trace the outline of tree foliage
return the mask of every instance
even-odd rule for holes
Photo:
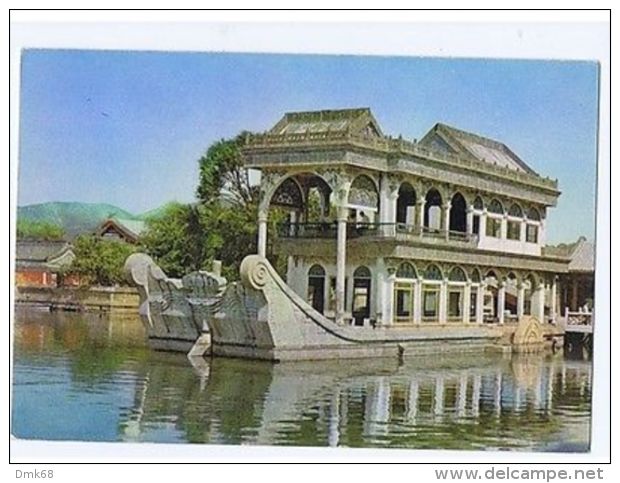
[[[257,252],[257,220],[258,186],[252,184],[248,171],[245,167],[241,150],[246,134],[242,133],[232,139],[223,139],[214,143],[199,160],[200,176],[196,193],[199,203],[187,205],[177,204],[168,209],[159,217],[147,220],[147,229],[141,240],[143,247],[170,277],[180,277],[192,271],[201,269],[210,270],[213,260],[221,260],[224,276],[231,280],[238,279],[240,262],[248,255]],[[269,239],[275,238],[275,223],[282,219],[282,214],[273,210],[269,230]],[[281,260],[270,255],[271,260],[278,267],[282,266]]]
[[[54,240],[60,240],[64,238],[65,232],[61,226],[45,221],[37,221],[26,219],[18,219],[16,229],[18,239]]]
[[[137,250],[135,246],[116,240],[106,240],[93,235],[79,235],[72,244],[75,257],[67,273],[79,275],[81,282],[85,284],[105,286],[123,285],[126,283],[124,275],[123,268],[126,258]]]
[[[202,268],[206,255],[206,248],[203,239],[204,235],[199,206],[175,203],[167,206],[163,213],[156,217],[147,219],[147,228],[141,239],[141,244],[147,253],[152,256],[165,272],[171,277],[180,277],[189,272]]]
[[[231,139],[221,139],[210,146],[207,151],[199,160],[199,181],[196,194],[200,204],[225,203],[237,206],[246,207],[256,202],[257,188],[251,185],[248,170],[244,167],[243,156],[240,149],[244,144],[247,133],[243,132]]]

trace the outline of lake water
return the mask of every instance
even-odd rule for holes
[[[16,312],[13,383],[12,432],[16,437],[29,439],[234,444],[496,450],[589,451],[592,370],[590,362],[562,356],[443,356],[397,361],[356,361],[270,364],[264,362],[222,359],[191,361],[182,354],[156,353],[147,349],[140,319],[69,313],[53,313],[20,308]]]

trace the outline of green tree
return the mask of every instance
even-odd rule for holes
[[[249,254],[257,252],[257,218],[258,186],[252,185],[248,171],[245,167],[241,149],[247,133],[242,133],[232,139],[223,139],[214,143],[199,160],[200,175],[196,195],[199,203],[190,205],[174,204],[167,208],[162,215],[147,220],[147,229],[141,238],[142,247],[162,268],[169,276],[180,277],[194,270],[211,268],[213,260],[221,260],[223,273],[230,281],[238,278],[240,262]],[[283,215],[276,210],[272,210],[269,228],[269,239],[275,239],[275,223],[282,220]],[[282,268],[284,262],[277,257],[269,256],[277,268]]]
[[[172,203],[166,207],[163,213],[157,216],[146,220],[147,228],[145,232],[141,237],[141,245],[148,254],[153,257],[165,272],[171,277],[180,277],[187,273],[202,268],[206,257],[204,240],[205,236],[200,207],[186,204]]]
[[[92,235],[79,235],[73,243],[73,250],[75,254],[75,258],[66,272],[79,275],[82,282],[89,285],[96,285],[107,286],[122,285],[126,283],[124,275],[123,268],[126,258],[136,251],[136,247],[121,241],[113,240],[105,240]]]
[[[221,139],[210,146],[207,151],[199,160],[199,181],[196,193],[198,199],[201,204],[222,203],[245,207],[256,203],[258,191],[257,187],[251,184],[248,171],[245,167],[241,149],[244,144],[248,133],[243,132],[231,139]]]
[[[37,221],[26,219],[18,219],[16,229],[17,238],[20,239],[55,240],[60,240],[64,238],[65,232],[61,226],[45,221]]]

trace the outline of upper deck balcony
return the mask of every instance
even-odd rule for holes
[[[413,242],[420,242],[436,244],[446,246],[477,248],[479,239],[479,235],[447,230],[438,230],[401,223],[364,223],[348,222],[347,227],[347,239],[355,239],[364,237],[389,239],[404,243]],[[278,224],[277,229],[278,237],[284,239],[337,239],[337,222],[287,223]]]

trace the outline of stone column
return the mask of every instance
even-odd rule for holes
[[[521,243],[525,243],[526,241],[526,231],[527,225],[525,216],[524,216],[520,224],[520,241]]]
[[[387,277],[388,275],[384,260],[383,258],[377,258],[376,269],[372,272],[371,293],[371,317],[375,318],[377,326],[381,326],[391,322],[391,319],[389,322],[385,320],[385,309]]]
[[[524,313],[525,291],[525,287],[523,283],[522,282],[518,284],[517,303],[517,319],[519,320],[523,317]]]
[[[578,282],[577,277],[573,275],[571,278],[571,283],[572,287],[571,294],[571,301],[570,305],[571,311],[577,311],[578,309]]]
[[[259,211],[258,216],[258,253],[261,257],[266,257],[267,237],[267,227],[268,215],[266,211]]]
[[[340,324],[344,324],[345,308],[345,276],[346,262],[347,218],[347,209],[343,207],[338,207],[337,236],[337,250],[336,273],[336,322]]]
[[[381,179],[380,202],[380,210],[378,214],[378,222],[382,224],[381,231],[385,236],[393,236],[394,230],[393,226],[388,225],[396,222],[396,208],[398,196],[398,187],[391,184],[388,175],[384,173]]]
[[[447,322],[448,316],[447,303],[448,281],[449,280],[445,279],[441,283],[440,287],[439,300],[439,315],[438,320],[439,318],[439,323],[444,324]]]
[[[545,286],[543,282],[540,282],[532,295],[532,315],[538,319],[540,323],[544,323],[544,313],[545,291]]]
[[[479,241],[482,241],[486,236],[486,228],[487,216],[487,212],[486,208],[485,208],[480,216],[479,238]]]
[[[471,282],[467,282],[464,288],[464,292],[463,309],[462,319],[463,323],[469,323],[470,319],[471,287]]]
[[[396,217],[398,194],[398,188],[394,191],[390,191],[387,201],[389,203],[390,209],[388,214],[386,218],[383,222],[389,224],[383,226],[384,232],[387,236],[395,236],[396,232]]]
[[[486,283],[480,283],[478,289],[477,295],[476,314],[476,323],[481,324],[483,323],[484,315],[484,295],[486,291]]]
[[[422,319],[422,281],[418,280],[414,286],[414,324],[420,324]]]
[[[550,299],[550,317],[553,324],[557,323],[556,322],[557,310],[557,277],[554,275],[551,287]]]
[[[441,230],[443,230],[445,234],[445,239],[448,240],[449,238],[449,227],[450,217],[451,203],[445,203],[442,207],[442,211]]]
[[[466,216],[466,233],[470,236],[473,232],[473,219],[474,213],[473,206],[469,205],[467,209]]]
[[[506,285],[506,281],[499,281],[498,297],[497,304],[497,308],[498,324],[504,324],[505,314],[505,301]]]
[[[508,218],[507,214],[504,214],[501,220],[500,235],[500,239],[504,239],[503,240],[507,239],[507,218]]]
[[[421,233],[424,226],[424,218],[425,198],[422,197],[416,201],[417,227]]]

